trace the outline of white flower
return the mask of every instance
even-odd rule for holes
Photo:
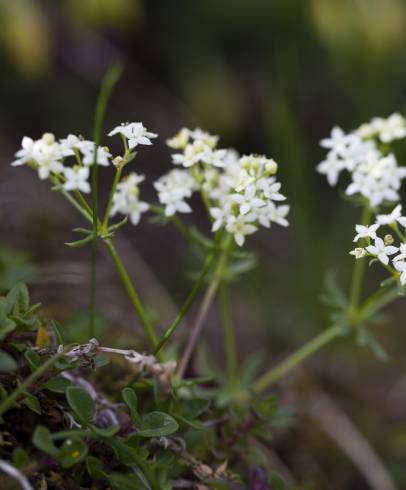
[[[35,141],[30,138],[25,136],[22,140],[22,148],[14,155],[18,158],[16,160],[12,162],[11,166],[17,166],[22,165],[33,159],[33,153]]]
[[[197,128],[190,132],[190,137],[196,141],[198,141],[202,143],[212,149],[217,145],[219,138],[217,135],[211,135],[211,134],[204,131],[199,128]]]
[[[359,248],[359,247],[349,252],[351,255],[355,256],[356,260],[357,259],[363,258],[366,254],[366,250],[363,248]]]
[[[212,226],[212,232],[216,232],[217,231],[223,226],[226,224],[229,217],[232,216],[232,209],[230,204],[220,208],[218,207],[210,208],[210,213],[214,220]]]
[[[86,140],[82,140],[77,143],[77,147],[81,152],[83,156],[82,161],[85,166],[93,166],[95,159],[95,142]],[[109,166],[111,154],[106,147],[99,146],[97,149],[97,164],[103,166]]]
[[[127,208],[127,213],[129,216],[130,220],[133,225],[137,225],[141,219],[141,215],[149,209],[149,204],[145,202],[141,201],[137,199],[133,199],[129,204]]]
[[[377,206],[384,201],[395,201],[399,199],[398,189],[400,188],[401,180],[406,177],[406,168],[402,167],[398,167],[395,157],[391,154],[385,157],[380,157],[379,153],[375,152],[368,152],[365,158],[365,162],[358,165],[352,175],[352,182],[345,191],[347,195],[358,193],[369,199],[371,207]]]
[[[384,143],[389,143],[397,139],[402,139],[406,137],[406,122],[404,117],[398,113],[394,113],[386,119],[375,117],[368,123],[362,125],[359,129],[361,135],[366,138],[377,136]]]
[[[130,149],[132,149],[139,145],[152,145],[151,138],[156,138],[157,134],[150,132],[145,128],[141,122],[134,122],[132,123],[124,123],[116,127],[108,133],[108,136],[112,136],[118,134],[122,134],[128,141],[128,145]]]
[[[390,246],[386,246],[381,238],[377,237],[375,240],[374,245],[371,245],[365,248],[370,254],[376,256],[383,264],[388,265],[389,261],[388,256],[395,254],[399,250],[398,247]]]
[[[177,153],[172,155],[172,160],[174,164],[183,166],[187,168],[191,167],[199,162],[201,162],[218,167],[224,167],[225,163],[224,160],[228,151],[224,150],[214,150],[202,140],[196,140],[191,143],[187,144],[183,153]]]
[[[285,219],[288,214],[290,209],[290,205],[275,206],[272,202],[268,202],[268,215],[270,220],[280,225],[285,227],[289,226],[289,222]]]
[[[339,153],[345,150],[351,142],[352,136],[345,133],[341,128],[336,126],[332,129],[330,137],[321,140],[320,143],[321,146],[328,149],[332,149]]]
[[[256,226],[251,223],[256,217],[248,215],[243,216],[239,215],[237,216],[230,216],[227,221],[226,227],[226,231],[234,235],[235,242],[240,246],[244,245],[245,240],[245,236],[255,233],[257,230]]]
[[[227,152],[228,151],[224,149],[220,149],[218,150],[206,150],[203,155],[202,157],[202,161],[208,165],[212,165],[216,167],[224,167],[225,163],[224,160],[226,156]]]
[[[175,136],[169,139],[167,139],[166,144],[170,147],[174,149],[184,149],[188,143],[190,138],[191,132],[190,130],[186,128],[182,128]]]
[[[406,217],[402,216],[402,205],[400,204],[394,208],[390,214],[386,215],[378,215],[376,218],[376,222],[380,225],[390,225],[396,222],[400,223],[402,226],[406,226]]]
[[[320,174],[325,174],[328,182],[330,186],[334,186],[337,184],[340,173],[346,168],[345,161],[339,158],[337,154],[333,152],[328,152],[327,159],[320,162],[316,168]]]
[[[395,113],[385,120],[382,120],[379,131],[379,136],[382,142],[388,143],[396,139],[401,139],[406,137],[406,122],[404,117],[397,113]]]
[[[173,216],[176,212],[187,213],[191,212],[191,208],[184,198],[189,198],[197,187],[194,180],[187,171],[179,170],[175,169],[164,175],[154,183],[154,186],[158,192],[158,198],[161,204],[165,204],[165,212],[166,216]]]
[[[275,178],[262,178],[257,181],[256,185],[258,190],[262,192],[264,197],[270,200],[278,201],[282,201],[287,198],[282,194],[279,191],[281,187],[281,183],[275,181]]]
[[[376,142],[373,138],[378,135],[381,140],[387,142],[394,139],[406,136],[406,126],[404,118],[399,115],[394,115],[386,120],[377,117],[369,123],[363,125],[357,130],[347,134],[342,129],[337,127],[333,128],[330,137],[321,141],[321,145],[329,150],[327,156],[317,167],[318,172],[325,174],[330,185],[335,186],[340,174],[344,169],[351,173],[352,182],[346,189],[346,195],[360,194],[368,199],[371,207],[375,207],[386,201],[399,201],[399,191],[402,179],[406,177],[406,168],[398,166],[395,156],[391,154],[384,156],[380,153]]]
[[[402,286],[404,286],[406,283],[406,262],[403,260],[399,261],[394,262],[394,266],[398,272],[399,271],[401,273],[400,276],[400,281]]]
[[[380,224],[375,224],[368,226],[361,225],[357,224],[355,227],[357,234],[354,238],[354,242],[358,241],[361,238],[368,238],[375,239],[377,235],[376,234],[377,229],[379,228]]]
[[[144,176],[134,172],[131,173],[117,185],[116,191],[113,197],[113,204],[110,213],[111,217],[118,213],[128,215],[132,224],[136,225],[139,223],[142,213],[146,212],[149,208],[148,204],[139,200],[139,184],[144,180]]]
[[[400,246],[400,254],[396,256],[393,260],[393,262],[406,259],[406,245],[405,243],[401,243]]]
[[[245,188],[244,194],[234,194],[230,197],[240,206],[240,214],[244,215],[253,210],[264,205],[265,201],[256,196],[256,186],[252,184]]]
[[[49,133],[45,133],[41,139],[34,141],[30,138],[24,136],[22,143],[22,147],[16,154],[17,160],[12,163],[13,166],[17,166],[32,161],[36,164],[39,177],[42,180],[47,179],[51,173],[60,174],[64,168],[61,161],[62,155],[60,145],[55,140],[54,134]]]
[[[38,140],[34,143],[33,150],[33,158],[38,166],[37,170],[40,179],[43,180],[47,179],[51,173],[57,174],[63,171],[63,166],[60,160],[62,157],[59,144],[55,142],[55,137],[49,133],[45,133],[40,140]]]
[[[74,155],[74,149],[78,149],[79,148],[79,144],[81,140],[78,136],[71,134],[70,133],[67,137],[60,140],[60,146],[62,155],[66,157],[66,156],[70,156]]]
[[[65,178],[66,180],[63,187],[66,191],[78,190],[84,193],[90,193],[91,189],[88,182],[89,174],[89,167],[82,167],[76,166],[72,168],[65,168],[64,171]]]

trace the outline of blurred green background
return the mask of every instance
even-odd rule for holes
[[[140,121],[161,137],[157,145],[141,150],[136,165],[150,180],[144,187],[145,200],[155,199],[151,182],[170,167],[170,155],[163,142],[182,126],[199,126],[222,137],[222,147],[234,146],[242,153],[266,153],[280,164],[280,179],[291,206],[290,229],[273,228],[259,232],[247,245],[258,254],[258,267],[233,286],[234,313],[242,359],[262,351],[263,367],[269,366],[328,325],[328,311],[320,300],[327,271],[334,271],[344,289],[349,283],[353,261],[348,254],[359,210],[351,206],[314,171],[323,154],[317,142],[336,124],[348,130],[375,116],[385,117],[395,111],[406,113],[406,1],[402,0],[188,0],[0,0],[0,137],[0,288],[22,278],[32,283],[33,293],[53,315],[80,331],[80,312],[86,311],[88,283],[88,250],[70,250],[62,244],[73,239],[69,229],[81,223],[75,213],[28,170],[8,167],[23,135],[38,137],[47,130],[61,137],[71,132],[90,136],[98,85],[107,66],[116,59],[123,59],[125,70],[109,108],[106,130],[122,121]],[[275,435],[276,463],[288,477],[318,489],[373,489],[367,475],[374,478],[371,458],[364,467],[320,421],[332,414],[326,409],[318,421],[311,409],[313,397],[327,397],[336,412],[351,421],[344,439],[354,448],[359,430],[369,449],[374,448],[400,488],[406,488],[406,356],[403,305],[401,300],[373,332],[390,355],[390,362],[383,363],[348,339],[321,353],[280,388],[281,403],[294,410],[293,428]],[[195,269],[197,262],[175,230],[152,225],[146,219],[139,227],[127,229],[117,240],[144,298],[148,299],[158,324],[165,325],[192,285],[186,271]],[[129,307],[107,257],[101,254],[99,273],[99,310],[106,324],[121,326],[123,343],[133,342],[136,331]],[[206,328],[206,351],[216,364],[222,365],[221,334],[215,307]],[[367,283],[372,288],[380,283],[380,273],[370,270]],[[406,145],[395,147],[400,164],[406,160]],[[199,209],[193,220],[204,230],[208,228]],[[103,189],[107,190],[110,175],[106,171]]]

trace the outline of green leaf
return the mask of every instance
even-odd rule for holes
[[[274,487],[275,489],[276,490],[285,490],[286,487],[285,486],[284,482],[280,476],[274,473],[271,476],[270,481],[273,489]]]
[[[19,314],[27,312],[29,305],[29,293],[26,285],[22,283],[18,283],[10,290],[6,297],[7,305],[7,313]]]
[[[108,438],[112,437],[120,430],[120,426],[112,426],[105,428],[100,428],[92,424],[91,423],[90,427],[93,432],[97,435],[104,438]]]
[[[81,438],[75,437],[77,438],[69,438],[65,440],[60,450],[59,456],[59,460],[61,464],[64,468],[68,468],[82,461],[87,456],[88,450],[87,446]]]
[[[72,242],[65,242],[65,245],[72,248],[80,248],[82,247],[91,241],[93,237],[94,236],[90,235],[82,239]]]
[[[72,382],[69,380],[60,376],[56,376],[56,377],[49,379],[45,384],[45,388],[53,392],[58,393],[65,393],[66,389],[71,386],[73,386]]]
[[[138,402],[136,393],[134,389],[129,387],[127,387],[123,389],[121,394],[124,401],[128,407],[130,411],[132,421],[136,423],[140,423],[140,417],[137,410]]]
[[[50,326],[53,330],[55,334],[56,340],[58,345],[64,345],[64,340],[61,331],[57,322],[53,321],[52,320],[49,324]]]
[[[24,354],[25,359],[26,359],[30,366],[33,370],[37,369],[41,364],[41,358],[38,353],[32,350],[27,350]]]
[[[7,353],[3,351],[0,351],[0,372],[3,373],[8,373],[15,372],[17,368],[17,364],[13,357]]]
[[[103,464],[101,460],[93,456],[88,456],[86,459],[86,464],[87,470],[89,474],[92,479],[101,479],[106,478],[106,474],[103,470]]]
[[[2,340],[11,332],[16,328],[16,324],[14,320],[7,318],[5,318],[0,324],[0,340]]]
[[[51,434],[47,428],[43,426],[37,426],[33,435],[33,443],[37,448],[50,455],[54,457],[58,457],[59,451],[53,443]]]
[[[169,415],[162,412],[154,411],[144,416],[142,420],[138,434],[143,437],[158,437],[167,436],[177,431],[179,427],[175,419]]]
[[[181,414],[190,419],[194,419],[198,417],[208,409],[210,405],[210,400],[205,399],[201,398],[196,398],[189,400],[182,400],[181,406],[183,413]]]
[[[109,481],[111,485],[114,490],[145,490],[151,488],[143,484],[136,474],[128,475],[117,473],[112,473],[109,477]]]
[[[25,393],[26,397],[21,403],[28,407],[30,410],[39,415],[43,414],[42,413],[41,407],[39,401],[35,396],[27,392]]]
[[[12,459],[13,464],[18,468],[22,468],[23,467],[29,462],[29,456],[27,452],[22,448],[20,447],[16,447],[13,452]]]
[[[203,423],[197,420],[188,419],[178,414],[174,416],[177,420],[185,425],[189,426],[196,430],[204,430],[206,427]]]
[[[78,387],[72,386],[67,388],[66,392],[66,396],[68,403],[79,419],[82,422],[87,425],[91,422],[94,416],[95,412],[95,406],[94,401],[91,397],[86,391]]]

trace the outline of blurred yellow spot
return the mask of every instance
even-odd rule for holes
[[[47,329],[41,326],[37,331],[36,344],[37,347],[43,347],[51,344],[51,340],[49,335]]]
[[[75,451],[70,455],[74,458],[78,458],[80,456],[80,452],[79,451]]]

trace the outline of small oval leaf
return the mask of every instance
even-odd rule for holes
[[[144,416],[141,423],[140,428],[138,435],[145,437],[158,437],[167,436],[177,431],[179,427],[175,419],[169,415],[162,412],[154,411]]]
[[[72,386],[67,388],[66,392],[66,396],[68,403],[79,419],[82,422],[86,425],[90,423],[94,417],[95,411],[95,406],[94,401],[91,397],[86,391],[78,387]]]

